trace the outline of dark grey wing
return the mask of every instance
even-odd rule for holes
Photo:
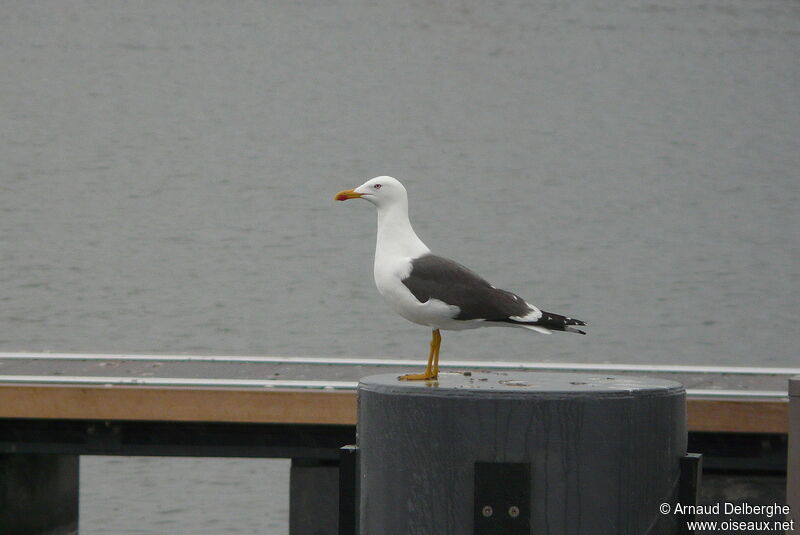
[[[459,307],[460,312],[454,319],[461,320],[480,319],[490,321],[502,321],[512,316],[524,316],[532,310],[523,299],[510,292],[494,288],[484,279],[459,263],[430,253],[412,261],[412,271],[402,282],[420,302],[425,302],[432,298]]]

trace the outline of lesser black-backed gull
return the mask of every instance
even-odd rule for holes
[[[461,330],[489,326],[519,327],[542,333],[561,331],[586,334],[574,326],[587,325],[583,321],[543,311],[511,292],[497,288],[475,273],[455,261],[431,253],[412,228],[408,215],[408,199],[405,187],[397,179],[381,175],[366,182],[357,188],[336,193],[335,200],[341,201],[358,198],[366,200],[376,206],[378,219],[376,249],[374,263],[374,279],[379,292],[390,306],[400,315],[410,321],[433,328],[427,365],[424,373],[400,376],[404,380],[427,380],[437,378],[439,369],[438,362],[441,339],[440,330]]]

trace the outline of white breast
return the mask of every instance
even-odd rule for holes
[[[453,319],[459,312],[459,308],[434,299],[421,303],[402,282],[409,274],[412,267],[411,258],[397,258],[389,259],[376,255],[374,267],[374,276],[377,289],[389,306],[397,313],[411,322],[436,328],[452,328]],[[470,328],[464,325],[459,328]],[[466,322],[457,322],[461,324]]]
[[[421,303],[402,282],[410,274],[412,267],[412,260],[430,252],[430,250],[415,233],[408,219],[407,200],[403,195],[395,204],[378,205],[378,223],[374,269],[374,278],[379,293],[395,312],[411,322],[436,328],[456,329],[471,328],[465,324],[472,323],[452,320],[459,312],[459,308],[434,299]]]

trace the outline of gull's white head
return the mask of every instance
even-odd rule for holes
[[[341,201],[357,198],[361,198],[370,202],[379,208],[399,202],[407,201],[407,193],[405,187],[395,178],[388,176],[380,176],[369,180],[360,186],[354,189],[341,191],[333,199]]]

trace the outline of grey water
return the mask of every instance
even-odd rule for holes
[[[380,302],[372,280],[375,210],[364,202],[334,203],[332,195],[374,176],[389,173],[407,184],[415,229],[435,252],[451,257],[546,309],[589,321],[587,337],[493,329],[444,334],[442,359],[464,359],[787,366],[798,364],[800,263],[800,4],[792,0],[576,0],[558,3],[496,0],[229,2],[100,2],[69,0],[0,3],[0,351],[27,351],[384,356],[424,359],[430,333],[397,317]],[[287,461],[274,460],[82,458],[81,533],[287,533]]]

